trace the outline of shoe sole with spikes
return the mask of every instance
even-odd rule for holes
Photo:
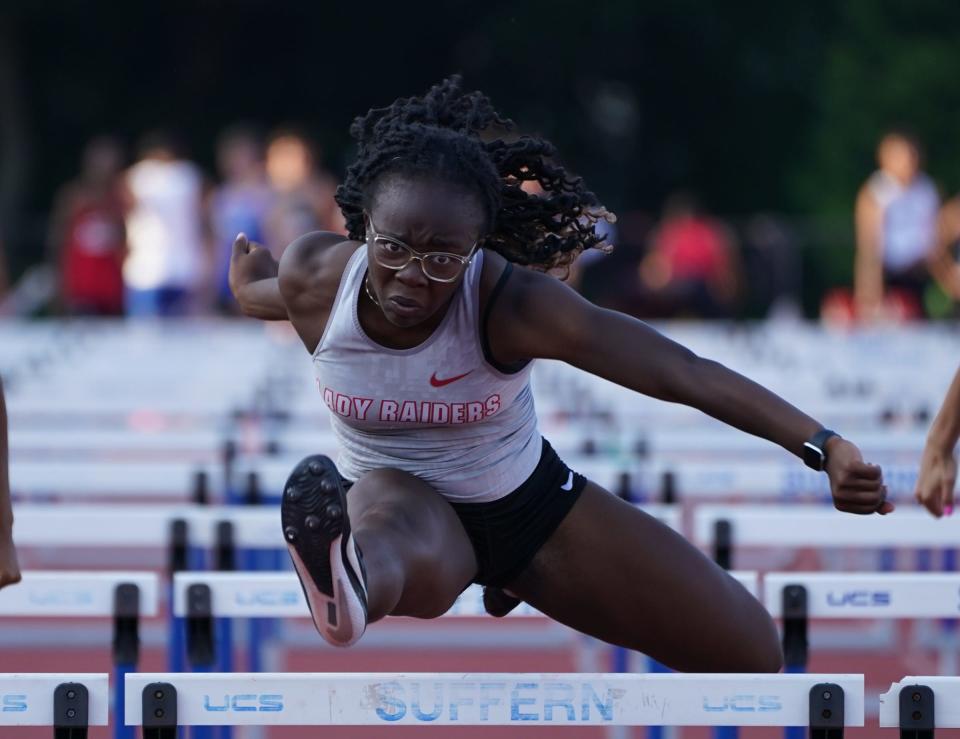
[[[357,642],[365,630],[367,617],[366,578],[361,557],[351,534],[344,485],[336,467],[330,459],[321,455],[313,455],[304,459],[296,466],[285,484],[281,506],[281,521],[288,550],[299,578],[316,628],[327,642],[335,646],[349,646]]]

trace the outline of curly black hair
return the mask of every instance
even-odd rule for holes
[[[485,211],[487,227],[483,243],[514,263],[562,273],[584,249],[597,248],[607,251],[611,248],[596,231],[596,223],[602,219],[612,223],[616,219],[584,185],[581,178],[571,176],[555,162],[555,147],[543,138],[524,136],[511,138],[493,137],[494,132],[509,132],[514,123],[499,114],[484,93],[463,93],[459,76],[454,76],[432,87],[423,97],[400,98],[386,108],[373,109],[355,119],[349,131],[358,144],[358,154],[334,196],[344,215],[351,239],[365,239],[364,210],[368,208],[383,175],[431,176],[475,191]],[[524,182],[537,182],[543,194],[530,194],[522,188]]]

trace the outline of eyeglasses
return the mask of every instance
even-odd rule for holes
[[[397,271],[404,269],[412,260],[418,260],[426,277],[437,282],[448,283],[455,281],[470,262],[477,248],[477,242],[472,246],[467,256],[443,252],[418,252],[401,241],[378,233],[368,214],[369,227],[367,237],[372,240],[374,258],[379,265],[385,268]]]

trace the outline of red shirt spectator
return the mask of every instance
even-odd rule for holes
[[[79,178],[65,186],[58,196],[54,212],[51,245],[56,252],[60,281],[60,298],[65,312],[77,315],[122,315],[124,306],[122,268],[126,250],[123,201],[120,194],[118,177],[122,163],[119,147],[109,139],[98,139],[89,143],[84,153],[83,170]]]
[[[675,195],[668,202],[662,222],[653,234],[649,252],[641,264],[640,276],[651,303],[651,317],[670,317],[678,315],[691,315],[707,318],[729,316],[737,299],[738,282],[735,246],[729,230],[724,224],[700,212],[692,198],[685,195]]]

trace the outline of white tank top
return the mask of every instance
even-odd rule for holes
[[[483,263],[482,249],[474,257],[438,328],[421,345],[400,350],[383,347],[364,334],[356,309],[367,270],[367,250],[364,245],[355,252],[346,266],[329,320],[313,358],[319,389],[331,413],[331,423],[341,445],[337,464],[343,477],[353,480],[376,468],[397,468],[421,478],[453,502],[482,502],[500,499],[522,484],[533,472],[541,455],[541,442],[529,380],[532,362],[516,373],[504,374],[487,362],[482,349],[479,307],[479,286]]]
[[[882,247],[884,266],[896,272],[912,267],[925,258],[934,244],[940,203],[938,193],[932,181],[923,174],[918,174],[909,185],[904,186],[891,176],[881,170],[874,173],[869,180],[869,189],[883,211]]]
[[[144,160],[133,166],[127,173],[127,184],[136,202],[127,217],[127,234],[129,253],[123,267],[124,279],[129,286],[143,290],[170,287],[189,288],[197,283],[201,275],[204,249],[201,212],[203,180],[200,171],[192,163],[180,160],[171,162]]]

